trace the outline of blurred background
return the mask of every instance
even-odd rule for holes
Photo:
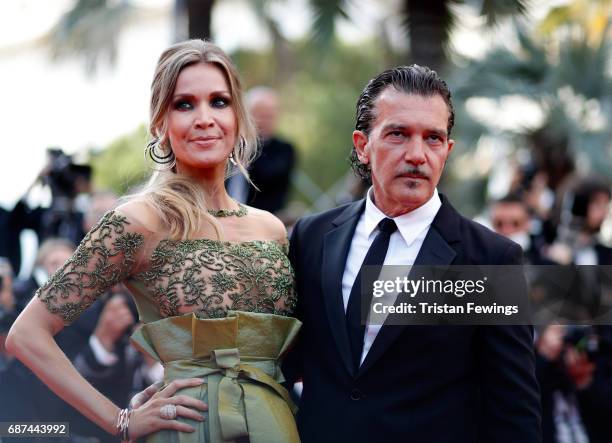
[[[149,87],[157,56],[170,43],[190,37],[211,38],[234,58],[247,88],[263,84],[277,90],[280,100],[277,132],[295,146],[296,160],[291,179],[291,190],[285,205],[297,213],[326,209],[349,197],[353,185],[347,175],[356,97],[369,78],[388,67],[416,62],[435,68],[449,81],[457,110],[456,145],[441,188],[466,214],[476,216],[489,200],[507,195],[520,169],[526,182],[541,172],[543,193],[548,205],[570,176],[596,174],[606,179],[612,174],[610,135],[611,98],[609,25],[611,2],[607,0],[439,0],[434,2],[406,0],[55,0],[14,0],[0,4],[0,59],[3,135],[6,158],[0,166],[0,205],[9,210],[22,196],[49,160],[46,151],[51,146],[73,156],[73,162],[92,165],[92,187],[123,194],[150,172],[142,161],[146,135]],[[31,191],[32,204],[50,205],[50,192],[43,187]]]
[[[2,352],[2,336],[36,289],[68,258],[87,230],[125,194],[133,190],[152,172],[144,160],[150,84],[158,56],[171,43],[189,38],[208,38],[228,52],[239,68],[262,143],[262,156],[250,171],[260,194],[235,181],[227,184],[236,197],[276,213],[290,227],[298,217],[362,197],[367,187],[348,170],[356,100],[369,78],[395,65],[418,63],[435,68],[450,85],[456,110],[455,145],[439,187],[460,211],[519,243],[531,265],[608,265],[612,263],[612,221],[610,206],[612,170],[612,129],[611,0],[12,0],[0,2],[0,121],[3,158],[0,169],[0,398],[40,398],[45,389],[27,370]],[[545,441],[612,442],[612,327],[571,327],[552,325],[538,329],[535,343],[544,409]],[[82,373],[103,392],[125,405],[130,389],[137,391],[159,377],[159,368],[135,355],[126,338],[138,317],[124,288],[116,287],[58,342]],[[22,418],[34,412],[30,405],[0,400],[0,418]],[[612,307],[612,294],[593,289],[586,305],[592,317],[603,307]],[[43,419],[54,409],[61,419],[69,414],[52,395],[39,403]],[[74,433],[100,442],[107,438],[84,421]]]
[[[587,264],[605,263],[608,255],[592,247],[610,247],[612,232],[609,201],[612,172],[612,80],[610,24],[612,0],[45,0],[14,0],[0,3],[0,92],[4,161],[0,162],[0,257],[8,257],[15,274],[25,279],[34,269],[37,248],[46,238],[63,237],[77,244],[84,234],[83,219],[99,194],[120,196],[134,190],[152,171],[144,161],[150,85],[156,60],[167,45],[188,38],[209,38],[229,53],[241,72],[250,110],[258,126],[263,153],[250,172],[260,194],[236,178],[227,183],[233,197],[275,213],[290,227],[298,217],[362,197],[367,185],[353,176],[348,163],[357,97],[368,80],[386,68],[402,64],[419,63],[436,69],[450,85],[456,110],[455,145],[439,187],[461,211],[555,262]],[[504,209],[494,205],[507,197],[520,202],[527,215]]]

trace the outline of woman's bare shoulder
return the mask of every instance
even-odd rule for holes
[[[274,240],[284,244],[287,242],[287,231],[285,226],[281,220],[270,212],[251,207],[247,207],[250,220],[249,221],[252,225],[253,229],[259,238],[267,240]]]
[[[133,223],[136,230],[140,228],[152,233],[158,233],[164,230],[164,225],[158,213],[146,200],[135,198],[123,203],[116,208],[115,212],[120,214],[126,216],[130,223]]]

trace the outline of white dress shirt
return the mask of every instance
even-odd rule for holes
[[[412,211],[394,218],[398,230],[391,235],[387,252],[383,265],[413,265],[429,229],[441,205],[440,199],[436,188],[431,198],[423,205]],[[366,199],[365,210],[361,216],[352,239],[342,279],[342,289],[345,313],[347,308],[352,287],[360,268],[371,245],[379,230],[377,226],[380,221],[388,217],[372,202],[372,188],[369,189]],[[372,325],[368,324],[365,332],[363,349],[360,364],[362,364],[382,325]]]

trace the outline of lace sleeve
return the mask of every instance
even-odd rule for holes
[[[132,272],[136,262],[138,254],[144,243],[144,237],[142,233],[136,232],[127,217],[115,211],[109,211],[99,222],[84,238],[75,252],[69,260],[36,292],[36,296],[45,303],[50,312],[61,316],[66,325],[71,323],[101,295],[111,287],[127,278]]]

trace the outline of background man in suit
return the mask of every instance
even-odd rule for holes
[[[486,265],[521,264],[522,256],[520,246],[459,215],[436,188],[454,141],[449,138],[454,118],[451,95],[445,82],[428,68],[414,65],[387,70],[369,82],[357,102],[357,119],[351,158],[356,173],[373,181],[366,199],[299,220],[292,232],[290,254],[295,271],[299,302],[298,315],[304,323],[299,345],[286,361],[285,374],[290,381],[301,377],[304,386],[297,420],[302,442],[471,442],[541,442],[539,393],[535,378],[532,329],[526,326],[360,326],[359,307],[361,265],[418,265],[479,264]]]
[[[235,174],[228,179],[227,185],[228,191],[232,197],[251,206],[277,214],[284,209],[287,202],[291,178],[296,162],[296,153],[292,144],[278,136],[276,131],[280,108],[277,93],[272,89],[263,85],[250,89],[246,97],[248,107],[257,129],[260,146],[259,155],[249,167],[250,178],[257,189],[247,182],[242,174]]]

